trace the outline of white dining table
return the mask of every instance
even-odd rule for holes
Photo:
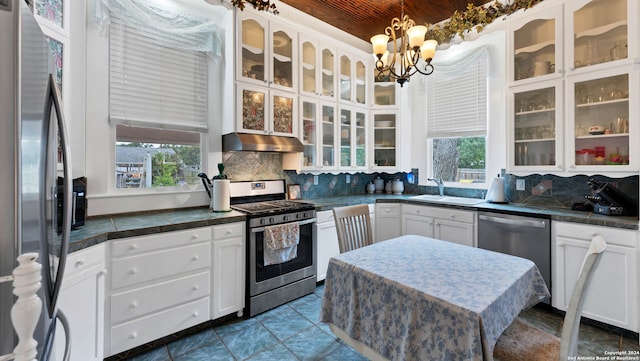
[[[406,235],[341,254],[330,259],[324,287],[320,321],[327,322],[337,335],[352,345],[356,344],[387,360],[452,360],[492,360],[493,349],[498,338],[520,312],[551,296],[536,265],[527,259],[415,235]]]

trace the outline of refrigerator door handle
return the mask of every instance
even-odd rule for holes
[[[62,217],[63,221],[61,243],[57,271],[54,284],[50,285],[50,302],[48,302],[48,310],[50,315],[54,315],[57,301],[62,283],[68,250],[71,226],[72,194],[72,177],[68,134],[66,130],[62,106],[60,101],[61,97],[60,92],[55,82],[54,75],[50,73],[49,76],[47,94],[47,100],[45,108],[45,121],[49,119],[52,106],[55,112],[60,140],[60,146],[62,155],[63,169],[63,183],[64,193]],[[50,267],[46,258],[43,261],[45,267]],[[51,139],[49,136],[44,139]],[[43,246],[48,248],[48,245]]]

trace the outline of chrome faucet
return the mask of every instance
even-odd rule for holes
[[[439,194],[440,196],[444,196],[444,185],[442,179],[442,178],[437,177],[439,178],[428,178],[429,181],[434,181],[437,185],[439,190]]]

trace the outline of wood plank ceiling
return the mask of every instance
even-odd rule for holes
[[[349,33],[368,42],[371,36],[382,33],[394,17],[400,17],[402,9],[400,0],[279,0],[284,3]],[[419,25],[426,23],[437,23],[450,17],[455,10],[464,11],[469,3],[476,5],[486,4],[489,0],[404,0],[404,12]]]

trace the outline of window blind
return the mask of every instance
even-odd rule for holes
[[[121,19],[113,18],[110,29],[110,121],[119,124],[166,129],[194,131],[207,131],[207,61],[206,54],[201,52],[175,49],[161,44],[142,31],[126,25]]]
[[[487,112],[487,55],[484,51],[482,56],[478,56],[476,61],[470,62],[454,73],[446,72],[438,72],[437,66],[433,74],[427,77],[427,138],[434,138],[480,136],[486,134]]]

